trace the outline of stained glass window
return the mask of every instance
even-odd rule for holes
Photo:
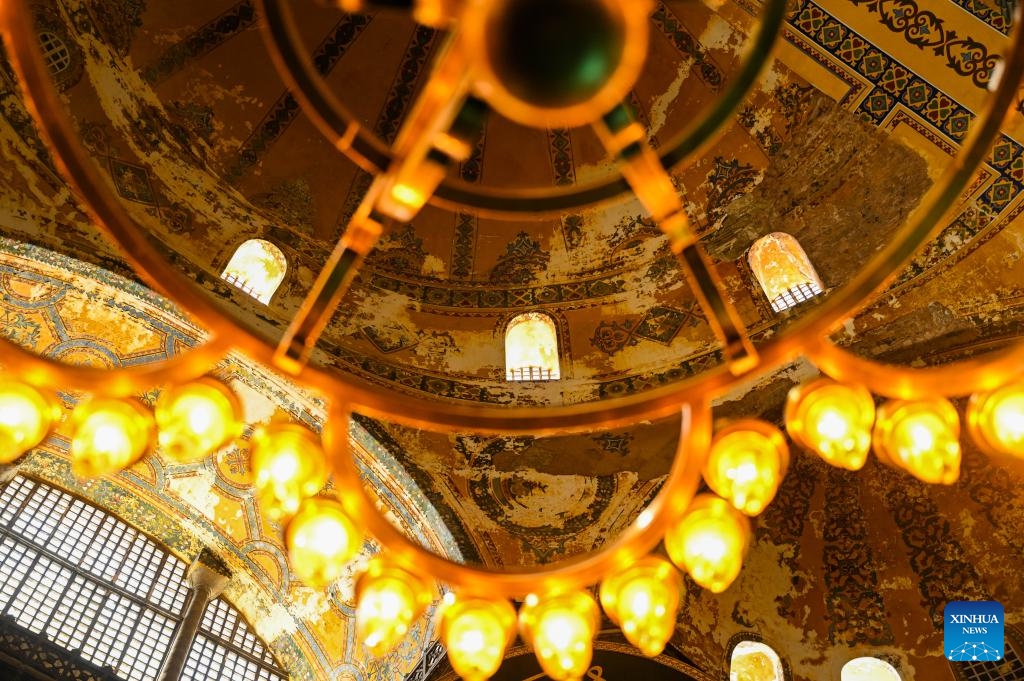
[[[537,312],[528,312],[515,317],[507,324],[505,336],[506,380],[513,381],[554,380],[560,379],[560,371],[557,333],[553,319],[546,314]]]
[[[235,252],[222,273],[222,278],[264,304],[268,304],[286,275],[287,261],[281,250],[270,242],[260,239],[251,239],[242,243]]]

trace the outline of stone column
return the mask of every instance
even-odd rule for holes
[[[179,681],[207,605],[220,594],[230,581],[230,574],[216,557],[204,550],[187,571],[186,576],[192,591],[186,605],[182,620],[172,640],[171,645],[158,676],[158,681]]]

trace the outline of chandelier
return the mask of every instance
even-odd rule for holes
[[[418,0],[407,4],[417,22],[449,32],[427,84],[392,146],[370,133],[337,101],[302,55],[289,0],[260,0],[264,34],[275,64],[307,113],[334,146],[375,179],[280,342],[271,343],[217,307],[159,255],[101,178],[64,112],[38,47],[27,2],[0,2],[0,28],[33,115],[62,171],[100,227],[144,279],[200,321],[210,333],[206,343],[159,364],[107,370],[56,363],[0,339],[6,376],[0,384],[0,463],[12,462],[39,444],[62,415],[55,391],[73,389],[91,394],[70,413],[73,471],[84,478],[120,471],[157,446],[169,457],[190,461],[208,456],[242,433],[239,398],[207,374],[229,351],[238,350],[326,397],[329,415],[320,436],[297,424],[274,423],[256,430],[249,443],[258,499],[269,515],[283,523],[292,568],[304,581],[321,587],[335,580],[369,535],[384,547],[356,583],[358,637],[375,654],[384,654],[402,638],[444,585],[441,633],[455,671],[469,680],[491,677],[518,631],[552,680],[578,679],[587,671],[601,608],[644,655],[659,655],[673,632],[683,587],[680,569],[705,589],[721,592],[737,577],[749,539],[749,519],[770,504],[787,469],[790,453],[779,428],[751,418],[713,429],[711,399],[803,355],[828,376],[793,388],[786,403],[785,426],[792,441],[835,466],[858,471],[872,449],[881,461],[931,483],[950,484],[959,476],[961,416],[948,398],[969,395],[964,422],[973,442],[990,455],[1024,457],[1024,342],[987,358],[928,368],[895,367],[858,357],[831,342],[828,335],[891,279],[941,226],[994,140],[1024,73],[1024,41],[1016,37],[1003,60],[998,82],[957,158],[890,241],[858,275],[776,336],[754,346],[702,248],[670,176],[710,144],[750,89],[770,55],[785,14],[785,0],[768,0],[739,71],[714,102],[656,152],[625,101],[645,62],[651,4],[644,0]],[[429,202],[500,219],[555,215],[611,201],[632,191],[667,240],[722,347],[726,362],[690,379],[630,396],[566,406],[512,407],[436,404],[361,383],[308,362],[322,332],[377,239],[396,223],[408,222]],[[347,439],[352,412],[430,430],[550,435],[614,428],[681,413],[680,443],[668,478],[657,497],[624,533],[595,553],[548,566],[497,571],[457,564],[423,549],[390,524],[365,494]],[[592,126],[616,168],[611,175],[567,188],[498,189],[452,181],[447,169],[466,158],[488,110],[531,128]],[[153,411],[133,397],[155,387],[163,387]],[[344,11],[362,11],[360,0],[337,0]],[[662,540],[670,561],[651,553]],[[336,494],[319,495],[332,476]],[[696,494],[702,476],[712,493]]]

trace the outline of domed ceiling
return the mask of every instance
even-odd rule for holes
[[[62,39],[70,58],[56,78],[83,141],[130,211],[178,266],[236,315],[273,337],[289,322],[369,184],[369,177],[327,143],[274,71],[258,29],[255,3],[62,0],[31,4],[39,29]],[[615,397],[677,381],[719,362],[718,344],[666,244],[636,201],[628,200],[544,219],[503,221],[434,206],[384,236],[325,334],[315,360],[370,382],[427,399],[497,403],[569,403]],[[745,256],[754,239],[777,230],[796,235],[829,290],[843,285],[890,236],[949,162],[983,100],[1009,23],[1000,4],[977,1],[804,0],[791,4],[777,57],[715,146],[672,178],[754,342],[773,335],[816,303],[777,316],[758,287]],[[787,658],[796,679],[836,678],[841,662],[862,652],[891,654],[906,679],[954,679],[938,652],[942,637],[934,616],[952,596],[996,598],[1019,614],[1024,596],[1012,568],[1024,552],[1013,531],[1024,519],[1016,491],[1022,471],[998,468],[968,449],[960,484],[930,488],[874,463],[858,474],[840,473],[798,453],[776,503],[758,522],[755,544],[738,585],[717,597],[691,587],[675,644],[704,671],[721,670],[733,634],[757,631]],[[368,452],[393,464],[379,481],[385,489],[407,490],[449,534],[445,541],[467,561],[495,565],[538,564],[594,549],[626,526],[657,492],[676,448],[677,418],[610,432],[559,438],[441,435],[359,418]],[[1024,309],[1024,197],[1024,113],[1019,105],[948,226],[870,308],[848,321],[835,337],[866,356],[914,364],[942,362],[987,352],[1020,335]],[[343,14],[310,1],[294,4],[311,63],[367,129],[391,143],[427,77],[443,37],[397,13]],[[647,66],[629,98],[655,147],[669,142],[733,77],[760,4],[746,0],[704,4],[679,0],[655,5]],[[7,67],[0,130],[6,161],[0,165],[0,222],[5,233],[133,277],[79,211],[33,130]],[[456,179],[485,187],[570,186],[610,172],[596,137],[587,129],[530,130],[493,114]],[[543,308],[558,320],[562,380],[521,384],[504,381],[503,330],[514,313]],[[285,281],[268,306],[258,303],[218,278],[237,245],[248,238],[265,238],[283,249],[289,264]],[[778,418],[786,390],[815,371],[800,363],[720,398],[715,415]]]

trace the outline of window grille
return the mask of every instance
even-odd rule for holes
[[[517,381],[532,381],[553,380],[553,370],[547,367],[533,366],[525,366],[523,367],[513,367],[508,370],[508,380]]]
[[[189,654],[182,676],[182,681],[204,681],[215,678],[224,678],[248,681],[282,681],[284,677],[277,669],[272,657],[263,645],[251,632],[235,611],[222,600],[216,598],[206,609],[198,634]]]
[[[1011,642],[1014,632],[1008,627],[1004,648],[1004,660],[996,662],[949,662],[951,666],[961,681],[1024,681],[1024,662]]]
[[[776,312],[781,312],[809,300],[822,292],[817,282],[811,281],[800,283],[787,290],[771,301],[772,308]]]
[[[71,60],[70,52],[62,39],[50,32],[41,32],[38,37],[44,62],[51,75],[55,75],[65,70],[70,66]]]
[[[749,250],[747,260],[758,282],[771,304],[773,311],[778,313],[805,302],[822,293],[823,285],[813,265],[797,240],[792,235],[780,232],[773,232],[755,241]]]
[[[151,681],[156,678],[181,618],[189,592],[185,577],[185,564],[136,530],[103,511],[48,485],[18,476],[0,490],[0,614],[10,617],[19,625],[68,650],[80,650],[81,657],[99,666],[110,666],[124,681]],[[201,629],[188,658],[205,659],[194,681],[213,679],[228,681],[282,681],[286,678],[263,645],[230,606],[218,599],[207,607]]]
[[[539,381],[556,380],[560,378],[558,343],[554,321],[546,313],[530,312],[515,316],[507,325],[505,335],[506,381]]]

